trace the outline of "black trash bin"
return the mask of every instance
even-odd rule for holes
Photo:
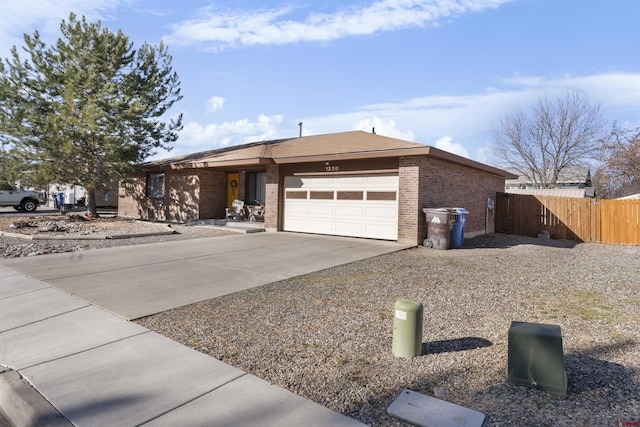
[[[451,245],[451,233],[458,212],[454,209],[444,208],[426,208],[422,210],[426,214],[427,228],[427,238],[423,242],[423,246],[425,247],[443,250],[449,249]]]

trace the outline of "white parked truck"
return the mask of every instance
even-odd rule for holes
[[[0,207],[12,206],[17,210],[32,212],[36,210],[38,206],[45,203],[45,196],[43,192],[31,190],[21,190],[9,185],[0,184]]]

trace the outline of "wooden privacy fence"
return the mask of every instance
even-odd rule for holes
[[[535,237],[545,229],[553,238],[596,243],[640,245],[640,200],[606,200],[583,198],[584,199],[573,198],[496,193],[496,231],[501,232]]]

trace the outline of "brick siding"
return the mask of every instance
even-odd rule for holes
[[[119,216],[161,221],[180,222],[206,218],[223,218],[226,194],[224,185],[225,173],[207,170],[189,170],[165,171],[165,193],[163,198],[150,198],[146,196],[146,173],[136,173],[125,182],[121,182],[119,190],[118,212]]]
[[[212,170],[202,170],[198,172],[200,179],[200,194],[199,215],[198,219],[225,218],[226,196],[226,173]]]
[[[490,214],[488,227],[485,231],[485,208],[486,198],[495,199],[496,193],[504,188],[504,179],[486,172],[422,155],[421,157],[404,157],[400,159],[399,222],[398,238],[399,242],[420,244],[427,236],[427,227],[423,208],[452,207],[461,207],[466,209],[470,212],[465,225],[465,236],[471,236],[487,232],[492,234],[495,223],[492,211]]]
[[[132,174],[126,181],[120,182],[119,188],[118,215],[122,217],[136,218],[145,219],[164,220],[164,199],[149,199],[146,195],[146,174],[143,172]]]
[[[200,181],[199,177],[194,170],[182,170],[180,171],[172,171],[165,174],[165,206],[166,212],[165,217],[168,222],[184,222],[196,219],[199,219],[200,189]]]

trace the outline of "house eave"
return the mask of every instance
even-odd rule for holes
[[[171,170],[194,169],[222,169],[242,167],[252,167],[263,166],[274,163],[272,159],[259,157],[261,158],[256,158],[238,159],[223,161],[209,161],[187,162],[179,163],[142,165],[142,169],[146,171],[155,170]]]
[[[519,176],[504,170],[457,155],[434,147],[428,147],[428,151],[426,154],[430,156],[444,161],[448,161],[479,170],[507,179],[515,179]]]
[[[427,156],[479,170],[507,179],[513,179],[519,177],[510,172],[463,157],[431,146],[417,147],[384,150],[329,154],[322,154],[306,156],[294,156],[283,158],[273,158],[275,164],[285,164],[324,161],[355,160],[360,159],[381,158],[415,156]]]

